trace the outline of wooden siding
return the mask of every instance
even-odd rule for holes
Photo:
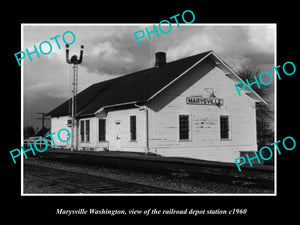
[[[78,135],[78,149],[81,150],[97,150],[97,148],[99,148],[97,141],[98,139],[98,119],[95,117],[91,117],[89,118],[81,119],[79,120]],[[89,135],[89,141],[86,141],[86,137],[84,141],[81,141],[80,131],[81,127],[80,128],[81,122],[81,121],[86,121],[86,120],[90,120],[89,125],[90,130]],[[84,128],[84,130],[84,135],[87,135],[85,134],[86,132]],[[84,126],[87,124],[84,122]]]
[[[234,87],[233,81],[224,75],[224,73],[218,68],[206,63],[204,67],[196,67],[150,102],[149,106],[149,144],[150,150],[159,154],[171,156],[180,156],[222,161],[232,161],[239,156],[239,151],[244,150],[256,150],[256,127],[255,104],[249,97],[239,97]],[[192,105],[186,104],[186,97],[193,96],[201,94],[204,97],[209,97],[209,93],[204,89],[213,88],[215,96],[224,100],[224,105],[219,107],[214,105]],[[179,115],[190,115],[191,123],[191,140],[183,141],[179,141]],[[230,140],[221,140],[220,135],[220,115],[228,115],[230,122]]]
[[[106,147],[110,151],[123,151],[144,152],[146,139],[145,138],[145,111],[140,111],[136,108],[131,109],[112,111],[108,111],[106,116],[94,117],[83,119],[84,120],[90,119],[90,142],[79,142],[80,149],[85,150],[105,150]],[[106,141],[99,141],[99,127],[98,122],[99,118],[106,119]],[[130,141],[130,116],[134,115],[136,116],[136,124],[137,136],[136,141]]]
[[[67,122],[70,117],[66,116],[62,116],[64,117],[52,117],[51,120],[51,133],[55,132],[56,133],[52,136],[57,148],[61,147],[64,148],[70,148],[70,145],[71,141],[66,142],[62,142],[58,139],[57,134],[59,131],[59,130],[64,128],[69,130],[71,133],[71,128],[67,126]],[[68,139],[67,133],[65,132],[61,132],[60,135],[63,141]]]
[[[102,113],[97,116],[79,120],[78,135],[78,150],[89,150],[96,151],[108,149],[111,151],[121,151],[146,152],[146,132],[145,128],[146,120],[146,114],[145,110],[140,110],[137,108],[132,108],[134,109],[129,109],[113,111],[108,111],[106,114]],[[67,123],[68,117],[52,117],[51,120],[51,132],[55,132],[57,133],[60,129],[65,128],[69,129],[71,133],[71,128],[67,127]],[[89,141],[81,141],[80,134],[80,121],[90,120],[90,136]],[[99,118],[106,119],[106,141],[99,141],[99,127],[98,122]],[[136,116],[136,140],[131,142],[130,138],[130,116]],[[70,148],[70,141],[66,143],[60,142],[57,137],[57,135],[53,135],[57,147],[65,147]],[[67,137],[63,137],[64,133],[60,133],[62,134],[62,139],[67,139]],[[119,134],[119,138],[117,141],[117,132]],[[116,123],[119,123],[119,129],[116,124]],[[116,142],[119,140],[119,144]]]
[[[149,131],[149,150],[164,156],[170,156],[187,157],[217,161],[234,162],[234,159],[239,156],[239,151],[244,151],[257,150],[256,135],[256,124],[255,103],[250,97],[244,96],[239,97],[234,87],[234,82],[229,78],[218,68],[206,63],[205,66],[197,66],[157,96],[147,104],[148,111]],[[84,150],[105,150],[106,147],[111,151],[125,151],[146,152],[146,109],[136,108],[113,110],[108,110],[88,119],[90,120],[90,142],[80,142],[80,126],[78,131],[79,145],[79,149]],[[201,95],[204,97],[210,97],[207,88],[213,88],[215,96],[224,100],[223,106],[207,105],[194,105],[186,104],[186,97]],[[190,115],[190,139],[183,141],[179,140],[179,115]],[[228,140],[221,140],[220,135],[220,115],[228,115],[230,131]],[[54,118],[51,119],[51,132],[57,132],[62,128],[67,128],[67,117]],[[99,142],[99,132],[98,121],[100,117],[106,119],[106,141]],[[136,141],[130,141],[130,116],[136,115]],[[69,143],[60,143],[56,137],[57,145],[63,145],[69,147]]]
[[[146,141],[145,120],[145,111],[137,108],[133,108],[131,109],[127,109],[111,111],[107,111],[106,122],[106,138],[109,144],[109,151],[126,151],[141,152],[145,152]],[[136,116],[136,140],[134,141],[131,140],[130,131],[130,116]]]

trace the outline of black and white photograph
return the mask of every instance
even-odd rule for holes
[[[261,151],[263,158],[254,158],[260,148],[274,142],[275,126],[274,119],[275,107],[274,103],[275,93],[273,78],[275,63],[276,24],[185,24],[168,23],[156,25],[144,24],[22,24],[23,47],[28,55],[20,61],[23,67],[24,149],[34,149],[36,156],[29,150],[23,160],[23,194],[134,194],[185,195],[260,194],[269,195],[276,194],[276,184],[273,151]],[[265,71],[270,71],[263,76],[259,75]],[[234,85],[240,82],[244,87]]]
[[[265,6],[260,2],[197,2],[198,7],[175,3],[157,4],[153,2],[122,3],[87,2],[44,2],[6,7],[3,17],[2,47],[4,51],[2,99],[3,131],[3,167],[5,196],[3,218],[32,224],[49,222],[62,223],[113,223],[115,219],[124,223],[140,219],[144,222],[167,222],[202,223],[229,222],[272,223],[282,218],[296,220],[298,208],[294,202],[298,197],[297,175],[298,155],[296,143],[298,130],[297,81],[296,77],[298,61],[295,5],[283,2]]]

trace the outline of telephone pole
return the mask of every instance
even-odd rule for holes
[[[42,118],[35,118],[38,119],[42,120],[42,125],[41,129],[45,128],[44,127],[44,122],[45,120],[49,120],[49,118],[45,118],[47,113],[41,112],[43,113],[38,112],[40,113],[35,113],[37,114],[41,114],[42,115]]]

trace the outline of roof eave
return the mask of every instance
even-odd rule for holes
[[[154,98],[163,91],[179,79],[192,69],[201,62],[205,59],[210,55],[212,51],[209,51],[205,56],[200,59],[186,70],[165,86],[154,94],[149,98],[148,97],[147,102],[153,99]]]
[[[222,58],[218,56],[212,51],[211,50],[211,54],[233,75],[235,79],[234,79],[230,78],[233,80],[237,79],[236,80],[240,82],[244,82],[244,80],[240,78],[238,74],[228,65],[227,64]],[[263,104],[268,105],[268,102],[267,102],[253,90],[254,91],[249,91],[251,90],[247,87],[246,86],[247,91],[242,91],[250,97],[254,99],[255,101],[265,103]],[[217,65],[218,67],[221,65]],[[249,94],[252,93],[254,94]]]
[[[137,101],[132,101],[128,102],[115,104],[104,106],[103,106],[95,112],[93,113],[94,115],[99,113],[108,108],[123,106],[128,105],[136,104],[139,102]]]

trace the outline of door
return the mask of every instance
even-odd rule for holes
[[[115,141],[116,145],[115,143],[116,149],[114,150],[121,150],[121,136],[120,129],[121,121],[117,120],[119,121],[115,121],[115,131],[116,133],[115,137]]]

